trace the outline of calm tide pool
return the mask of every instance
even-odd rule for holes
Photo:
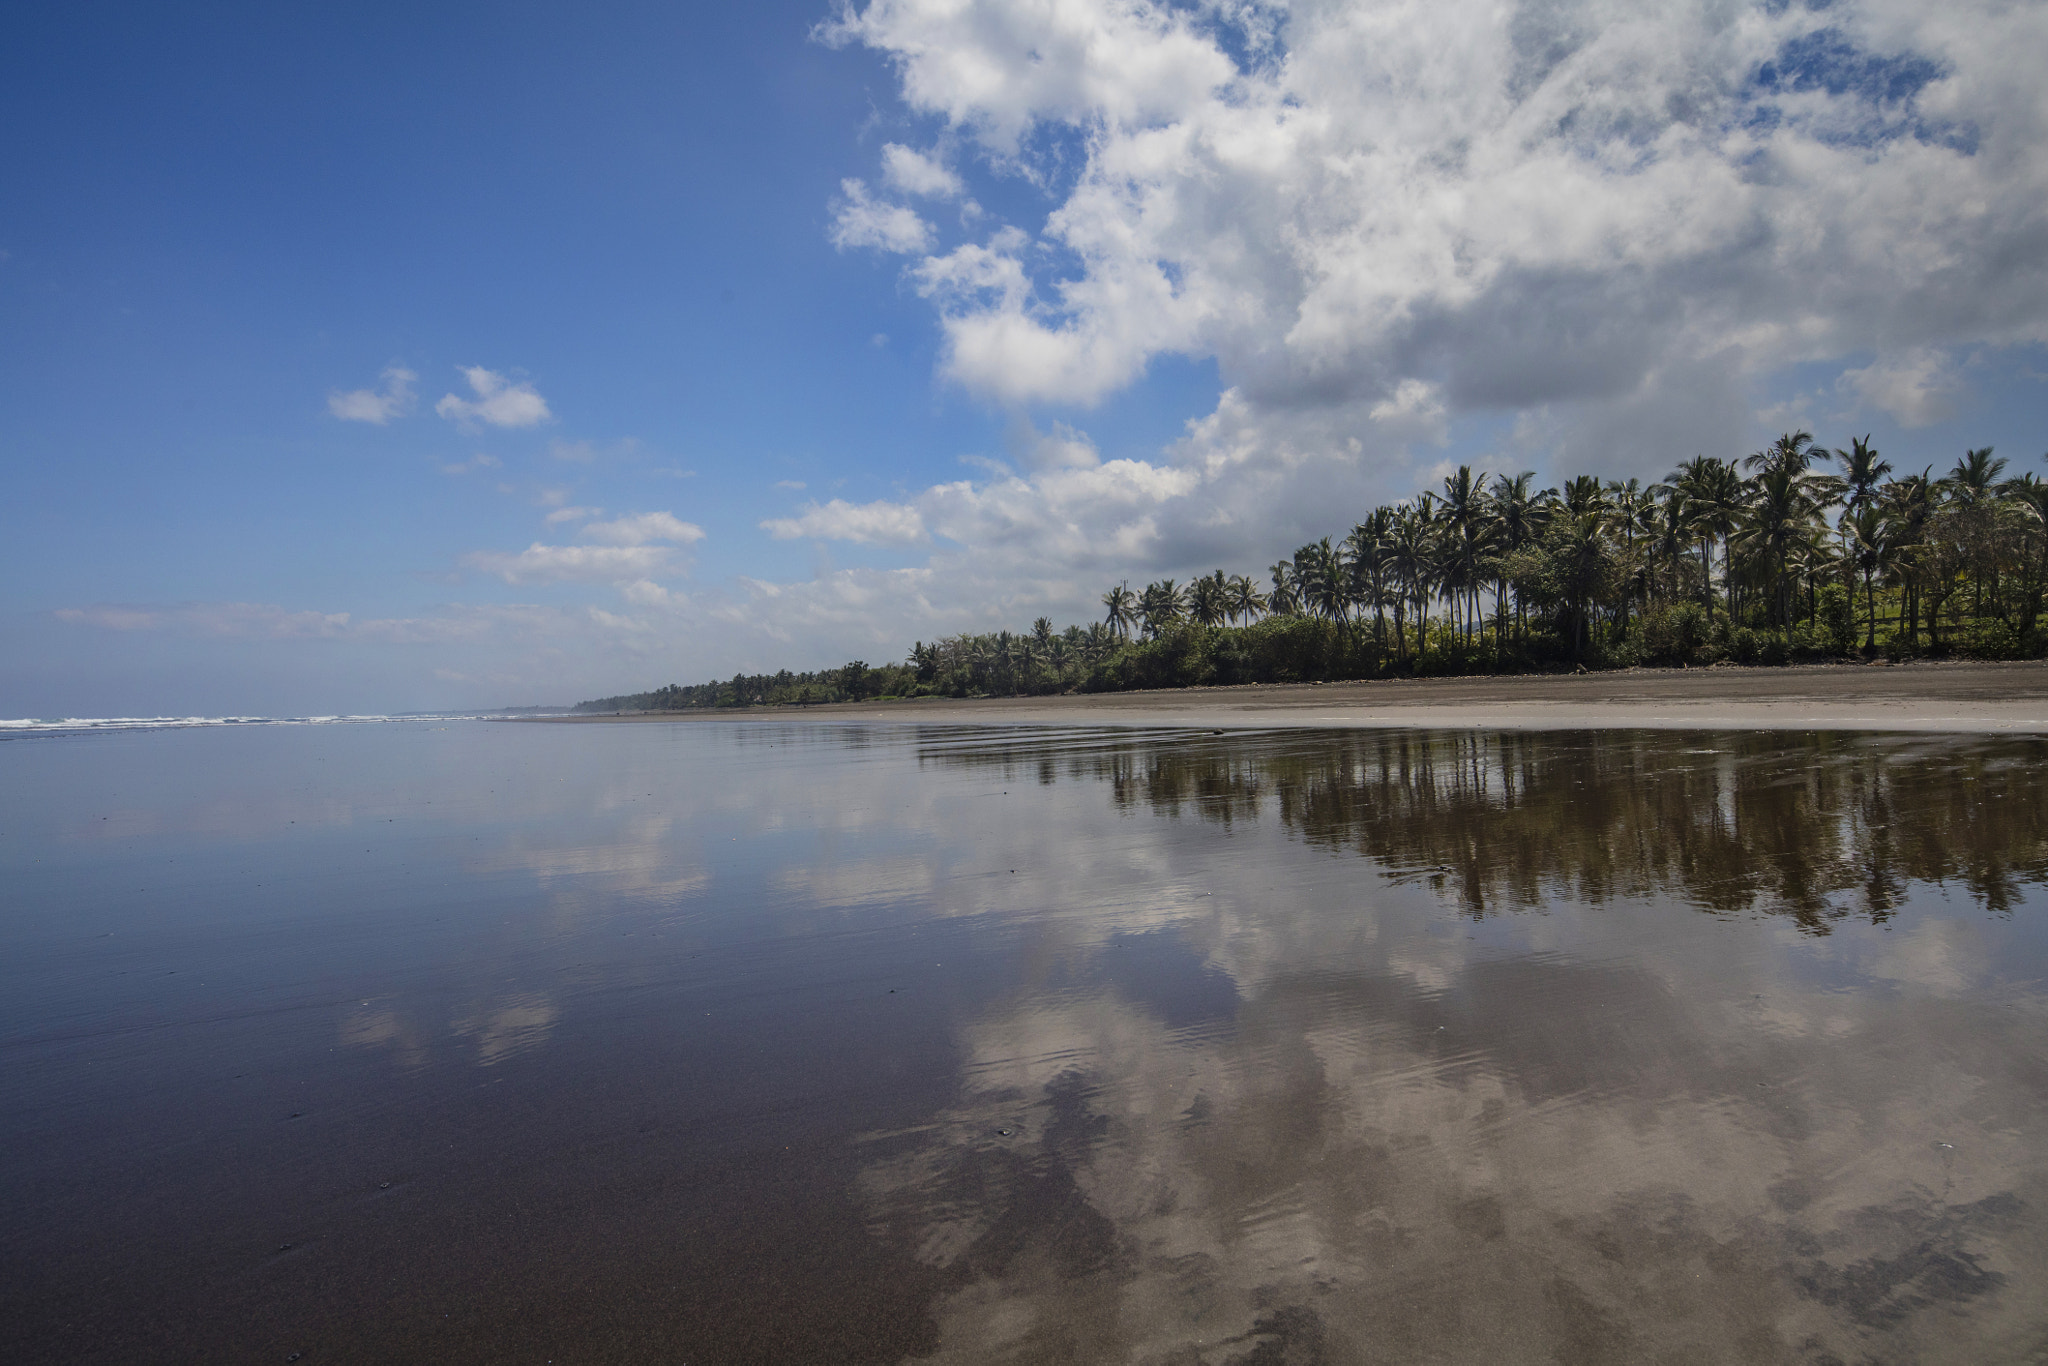
[[[0,742],[0,1360],[30,1362],[836,1362],[1991,1361],[2048,1353],[2048,742],[2027,738],[1738,733],[1165,732],[833,726],[753,722],[609,725],[456,723],[127,733]]]

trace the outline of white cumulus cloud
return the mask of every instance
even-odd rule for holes
[[[939,156],[919,152],[902,144],[888,143],[882,148],[883,177],[892,187],[909,194],[948,199],[958,197],[965,187],[959,176],[949,169]]]
[[[444,395],[435,405],[436,413],[446,419],[466,423],[480,422],[501,428],[524,428],[548,421],[552,416],[544,398],[528,383],[511,381],[504,375],[479,366],[461,369],[474,397],[466,399],[452,393]]]
[[[624,516],[608,522],[591,522],[583,527],[580,534],[588,539],[616,546],[637,546],[653,542],[668,542],[685,545],[693,544],[706,536],[704,530],[695,524],[683,521],[665,510]]]
[[[412,387],[418,376],[406,367],[392,365],[381,371],[381,385],[376,389],[330,392],[328,399],[329,412],[336,418],[382,426],[410,409],[413,398]]]
[[[1940,7],[1857,0],[1821,7],[1677,3],[1307,0],[1292,4],[1174,5],[1146,0],[876,0],[844,10],[822,36],[875,49],[893,62],[908,111],[943,124],[946,145],[1052,194],[1042,220],[918,249],[929,225],[896,236],[894,250],[921,251],[910,277],[940,310],[950,377],[1005,402],[1093,403],[1134,382],[1164,353],[1211,360],[1259,418],[1362,402],[1418,440],[1471,413],[1533,414],[1527,431],[1591,458],[1669,464],[1649,439],[1683,419],[1731,429],[1748,421],[1747,384],[1781,367],[1878,349],[1883,355],[2048,340],[2048,90],[2032,73],[2048,43],[2048,8],[1975,0]],[[1853,390],[1919,420],[1939,409],[1939,388],[1873,374]],[[884,174],[908,190],[913,175],[904,151],[884,151]]]
[[[924,525],[917,508],[886,501],[855,504],[836,498],[824,504],[809,504],[798,517],[769,519],[760,524],[773,538],[840,540],[875,546],[901,546],[914,544],[927,538]]]
[[[874,199],[862,179],[850,178],[842,181],[842,198],[836,209],[830,236],[834,245],[843,250],[850,247],[872,247],[895,253],[910,253],[922,250],[932,241],[932,227],[907,206]]]

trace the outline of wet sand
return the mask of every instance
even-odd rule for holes
[[[1598,730],[1144,730],[1099,726],[825,724],[774,712],[738,725],[538,727],[473,723],[168,731],[0,744],[0,1362],[630,1362],[1240,1366],[1406,1362],[1970,1362],[2039,1360],[2048,1314],[2048,735]]]
[[[929,699],[742,711],[642,713],[537,718],[554,721],[791,719],[808,717],[945,724],[1096,725],[1149,728],[1198,726],[1218,729],[1317,728],[1653,729],[1848,730],[1899,732],[2048,732],[2048,662],[1939,663],[1619,671],[1578,675],[1536,675],[1224,687],[1029,698]]]

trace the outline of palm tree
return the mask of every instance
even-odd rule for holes
[[[1941,482],[1962,517],[1963,538],[1971,559],[1972,615],[1981,615],[1983,591],[1987,577],[1992,581],[1994,602],[1997,596],[1997,573],[1996,558],[1989,545],[1991,508],[1996,496],[1998,479],[2008,464],[2004,459],[1993,459],[1993,447],[1968,450]]]
[[[1896,571],[1901,580],[1900,624],[1909,647],[1917,649],[1921,595],[1921,571],[1927,545],[1927,528],[1934,511],[1936,490],[1929,466],[1920,473],[1892,481],[1884,487],[1884,508],[1891,525],[1890,538]]]
[[[1149,584],[1138,598],[1138,612],[1143,622],[1145,633],[1156,639],[1165,628],[1181,618],[1185,607],[1184,594],[1175,580],[1169,578]]]
[[[1346,569],[1327,536],[1319,541],[1301,548],[1295,555],[1295,573],[1304,605],[1331,620],[1343,623],[1348,619],[1349,596]]]
[[[1892,469],[1890,463],[1882,459],[1867,435],[1859,439],[1853,439],[1850,450],[1837,449],[1832,453],[1842,468],[1842,478],[1848,511],[1854,512],[1868,505],[1876,498],[1878,489],[1884,478]]]
[[[1597,510],[1568,515],[1560,545],[1563,590],[1574,633],[1574,658],[1583,659],[1593,601],[1611,558],[1603,518]]]
[[[1768,447],[1747,457],[1743,463],[1746,468],[1764,473],[1783,472],[1796,477],[1806,473],[1814,456],[1812,433],[1801,430],[1796,432],[1783,434]]]
[[[1105,625],[1121,639],[1128,639],[1131,627],[1137,622],[1137,601],[1126,582],[1104,594],[1101,600],[1107,611]]]
[[[1732,464],[1715,457],[1698,456],[1681,464],[1669,482],[1682,492],[1693,515],[1694,534],[1699,537],[1702,551],[1704,605],[1713,610],[1712,546],[1716,539],[1724,541],[1724,571],[1732,569],[1732,544],[1727,543],[1740,523],[1745,490],[1740,474]]]
[[[1854,565],[1862,552],[1851,524],[1856,514],[1873,505],[1885,476],[1892,471],[1891,463],[1883,460],[1867,436],[1851,440],[1851,449],[1834,449],[1833,456],[1842,469],[1836,493],[1844,505],[1843,516],[1838,523],[1845,557]],[[1874,648],[1874,604],[1871,637],[1865,648]],[[1867,574],[1863,583],[1867,592],[1870,586]]]
[[[1266,597],[1260,593],[1254,580],[1245,575],[1237,575],[1228,580],[1229,610],[1232,621],[1243,620],[1250,623],[1266,606]]]
[[[1419,642],[1426,644],[1426,606],[1429,595],[1433,592],[1435,567],[1430,523],[1424,505],[1420,507],[1412,505],[1403,507],[1396,513],[1387,546],[1388,567],[1399,590],[1393,600],[1398,653],[1402,660],[1408,658],[1403,606],[1412,602],[1417,612]]]
[[[1505,561],[1538,541],[1542,531],[1548,495],[1532,495],[1529,489],[1534,476],[1533,471],[1525,471],[1511,478],[1505,475],[1496,476],[1491,503],[1500,555],[1497,561],[1496,602],[1500,602],[1507,583]],[[1516,597],[1517,637],[1521,637],[1525,624],[1524,608],[1518,591]]]
[[[1213,575],[1197,579],[1190,587],[1188,596],[1189,614],[1197,623],[1206,627],[1221,626],[1229,613],[1229,598],[1224,572],[1218,569]]]
[[[1797,471],[1783,463],[1767,468],[1755,481],[1748,519],[1737,537],[1745,549],[1760,556],[1773,589],[1771,606],[1772,624],[1781,627],[1789,625],[1790,605],[1788,569],[1811,524],[1817,506],[1804,487]]]
[[[1468,628],[1477,618],[1481,560],[1484,556],[1488,515],[1484,472],[1474,478],[1470,465],[1462,465],[1443,480],[1444,491],[1438,523],[1444,534],[1445,586]]]
[[[1394,514],[1388,507],[1374,509],[1365,521],[1355,526],[1343,543],[1344,560],[1352,601],[1373,610],[1375,642],[1383,651],[1385,639],[1385,609],[1392,602],[1391,590],[1389,536]]]
[[[1676,601],[1682,594],[1682,566],[1691,541],[1690,514],[1683,495],[1668,485],[1660,483],[1648,487],[1639,521],[1646,545],[1646,555],[1654,568],[1649,578],[1649,591],[1652,597],[1668,602]]]
[[[2023,530],[2021,538],[2022,562],[2030,576],[2030,591],[2023,597],[2020,630],[2023,635],[2033,630],[2042,603],[2041,589],[2048,576],[2048,485],[2030,472],[2005,483],[2001,490],[2018,511],[2018,521]],[[2024,558],[2029,552],[2033,557],[2030,562]]]
[[[1017,658],[1017,641],[1008,630],[1001,630],[994,638],[990,652],[990,662],[993,668],[993,677],[1005,693],[1014,693]]]
[[[1269,610],[1276,615],[1287,616],[1298,615],[1302,609],[1299,587],[1296,583],[1293,564],[1286,560],[1281,560],[1269,567],[1273,588],[1267,603]]]
[[[1866,501],[1846,510],[1841,521],[1841,528],[1847,544],[1850,565],[1861,575],[1867,618],[1865,653],[1875,652],[1875,599],[1872,584],[1873,575],[1890,566],[1893,558],[1889,522],[1875,502]]]
[[[1575,477],[1567,482],[1563,495],[1563,501],[1567,513],[1575,517],[1590,514],[1601,514],[1606,512],[1610,505],[1607,491],[1596,477],[1588,475]]]
[[[1999,476],[2007,466],[2007,460],[1993,458],[1993,447],[1966,451],[1942,482],[1950,491],[1952,496],[1965,507],[1974,508],[1991,500]]]

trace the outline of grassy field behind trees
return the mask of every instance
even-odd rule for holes
[[[1828,452],[1799,431],[1738,462],[1698,456],[1651,486],[1576,476],[1559,489],[1533,490],[1531,474],[1485,476],[1463,465],[1434,492],[1373,511],[1344,534],[1304,546],[1269,567],[1263,582],[1220,570],[1184,585],[1171,579],[1105,592],[1103,620],[1058,630],[1042,616],[1027,631],[955,636],[914,646],[905,663],[752,676],[582,702],[579,711],[663,710],[816,703],[930,695],[956,697],[1657,665],[1767,664],[1865,657],[2038,658],[2048,651],[2048,484],[2030,472],[2013,478],[1990,448],[1967,451],[1946,474],[1898,472],[1864,439]]]

